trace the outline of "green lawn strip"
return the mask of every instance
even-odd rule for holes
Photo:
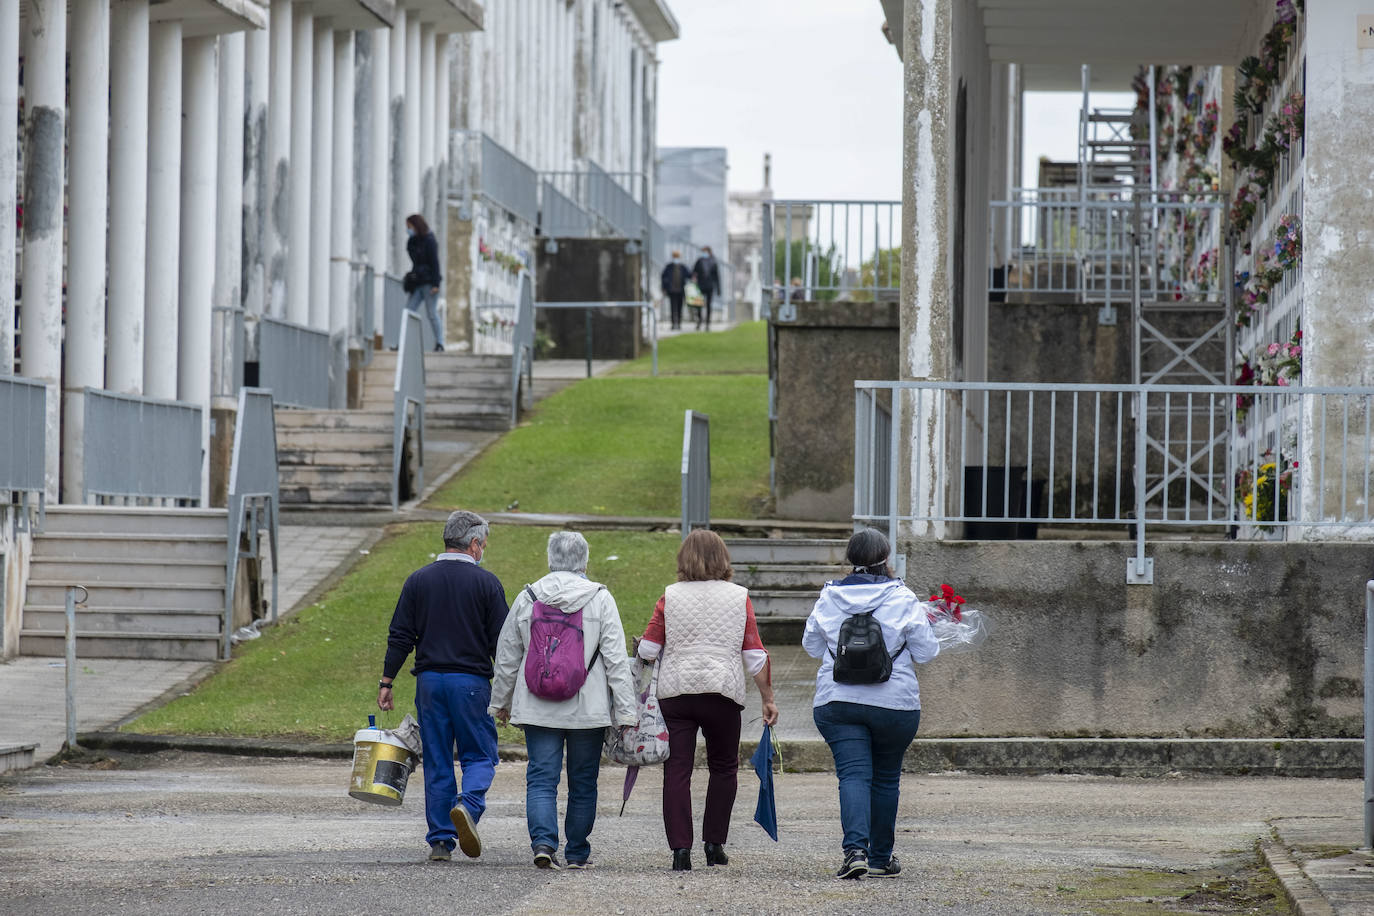
[[[380,675],[389,623],[402,582],[411,571],[431,561],[431,555],[442,549],[441,526],[431,523],[395,526],[320,602],[263,631],[262,638],[236,646],[234,659],[188,694],[132,722],[125,730],[138,733],[285,738],[332,742],[347,741],[376,709],[376,683]],[[617,601],[628,637],[641,634],[663,587],[674,580],[678,536],[671,533],[587,532],[591,553],[589,576],[606,584]],[[495,526],[483,564],[501,578],[511,602],[523,586],[547,572],[546,547],[549,528]],[[396,712],[379,716],[380,723],[389,727],[414,708],[414,678],[408,673],[413,656],[396,680]],[[520,740],[518,731],[502,730],[503,740]]]
[[[659,346],[659,376],[738,374],[767,374],[766,323],[760,321],[741,324],[724,332],[702,333],[688,332],[661,340]],[[650,376],[652,368],[651,356],[645,356],[615,368],[611,376]]]
[[[502,437],[431,498],[429,506],[499,512],[517,501],[520,511],[581,514],[676,517],[680,511],[681,454],[684,409],[695,409],[711,417],[712,516],[728,518],[756,517],[767,496],[768,462],[767,379],[762,375],[590,379],[575,384],[544,401],[525,424]]]

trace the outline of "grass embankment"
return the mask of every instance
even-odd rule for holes
[[[527,423],[503,437],[430,501],[432,506],[500,510],[518,499],[522,511],[675,516],[679,513],[681,440],[684,408],[709,413],[712,427],[712,511],[717,517],[752,516],[767,493],[766,361],[763,325],[752,324],[721,333],[677,336],[662,342],[659,378],[648,378],[648,358],[624,365],[616,377],[581,381],[542,403]],[[440,525],[398,525],[322,600],[235,649],[235,659],[191,693],[129,724],[128,730],[147,733],[292,738],[346,742],[373,711],[389,622],[402,581],[441,548]],[[674,579],[677,533],[586,532],[591,548],[590,577],[607,584],[618,603],[628,637],[640,634],[663,587]],[[549,529],[498,525],[492,531],[485,563],[505,584],[508,600],[547,570],[545,548]],[[414,683],[407,666],[397,678],[396,711],[378,720],[392,726],[413,707]],[[503,730],[504,740],[518,740],[515,730]]]
[[[620,368],[628,375],[579,382],[541,403],[527,422],[501,438],[430,499],[433,506],[498,512],[516,503],[522,512],[674,517],[679,514],[683,411],[691,408],[711,417],[712,516],[724,518],[757,517],[767,498],[768,451],[766,362],[761,324],[751,324],[718,334],[682,335],[662,342],[659,378],[646,377],[649,363],[643,358]],[[701,371],[733,374],[696,374]]]
[[[319,603],[263,631],[261,638],[235,647],[235,659],[189,694],[134,721],[126,729],[138,733],[287,737],[321,741],[346,741],[375,712],[376,683],[381,671],[388,627],[401,584],[410,572],[427,563],[442,544],[438,524],[416,524],[396,527]],[[606,584],[618,603],[627,636],[640,635],[664,586],[674,580],[678,535],[672,533],[586,532],[591,550],[589,576]],[[483,564],[500,578],[512,603],[522,586],[546,573],[547,528],[495,526]],[[414,679],[408,672],[413,656],[396,680],[396,711],[378,720],[391,726],[414,707]]]

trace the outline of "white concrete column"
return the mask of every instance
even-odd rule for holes
[[[244,108],[245,92],[245,33],[235,31],[219,37],[217,77],[218,145],[215,209],[216,219],[212,303],[217,308],[239,308],[243,306],[242,283],[245,234],[244,190],[245,138]],[[211,315],[211,379],[218,382],[212,393],[227,392],[234,375],[233,354],[228,337],[234,327],[231,315],[220,313]]]
[[[294,12],[291,0],[271,0],[269,31],[269,77],[268,88],[266,177],[268,212],[264,221],[263,254],[266,287],[264,312],[279,319],[287,316],[287,292],[289,280],[290,218],[292,198],[291,161],[294,134],[292,129],[294,24]]]
[[[88,0],[73,5],[71,18],[68,210],[68,277],[66,335],[63,381],[63,428],[62,501],[81,501],[85,387],[104,388],[105,372],[106,240],[109,119],[110,0]]]
[[[436,110],[433,154],[434,190],[434,205],[433,228],[437,238],[440,264],[447,265],[448,219],[448,153],[452,127],[451,101],[449,75],[452,57],[450,51],[451,43],[449,34],[437,35],[435,62]],[[447,270],[445,267],[440,296],[445,298],[447,291]]]
[[[351,323],[354,285],[349,261],[353,258],[354,132],[354,33],[342,29],[333,35],[333,155],[331,209],[331,235],[329,269],[328,323],[331,347],[330,384],[330,407],[338,409],[347,408],[348,338]]]
[[[1374,337],[1370,333],[1370,317],[1374,312],[1374,246],[1370,246],[1370,176],[1374,169],[1374,155],[1369,142],[1369,125],[1374,122],[1374,51],[1357,47],[1356,15],[1371,11],[1361,0],[1331,0],[1306,5],[1306,111],[1301,216],[1303,227],[1302,276],[1302,383],[1306,386],[1374,386]],[[1302,470],[1301,509],[1303,519],[1332,520],[1367,510],[1361,499],[1369,404],[1352,404],[1347,418],[1337,398],[1304,401],[1300,466]],[[1309,539],[1369,539],[1368,526],[1347,528],[1304,529],[1301,535]],[[1348,455],[1346,474],[1341,474],[1341,455]]]
[[[409,27],[408,12],[398,6],[389,37],[389,67],[388,90],[389,94],[388,145],[384,171],[389,190],[389,218],[386,230],[389,241],[389,272],[402,276],[407,269],[403,220],[411,211],[405,209],[404,196],[405,191],[404,176],[405,144],[404,139],[405,111],[408,106],[406,98],[406,64]]]
[[[369,238],[367,245],[368,259],[374,269],[374,285],[373,292],[375,333],[383,330],[383,304],[384,276],[388,263],[388,252],[394,224],[390,206],[390,109],[391,37],[388,30],[379,29],[372,32],[372,75],[371,96],[370,173],[367,186],[371,198],[367,226]]]
[[[179,264],[181,207],[182,125],[182,26],[178,20],[155,23],[150,29],[150,42],[146,278],[146,298],[143,359],[144,393],[151,397],[170,399],[177,398]]]
[[[111,10],[109,181],[109,271],[108,282],[106,388],[120,393],[141,394],[144,389],[144,340],[148,183],[150,29],[148,0],[114,0]]]
[[[216,210],[218,134],[218,82],[216,76],[216,37],[198,37],[185,40],[182,109],[182,137],[180,284],[177,389],[178,399],[203,406],[201,481],[202,503],[208,494],[208,452],[211,398],[211,305],[214,294],[216,270]]]
[[[0,0],[0,125],[9,125],[10,129],[0,130],[0,214],[16,213],[18,191],[17,182],[18,134],[14,127],[18,121],[19,55],[19,0]],[[14,333],[17,233],[15,219],[0,219],[0,375],[14,375]]]
[[[58,493],[59,428],[62,340],[63,180],[67,34],[65,0],[29,0],[22,36],[25,91],[24,247],[21,312],[23,325],[21,370],[24,376],[42,381],[47,385],[46,470],[45,488],[49,499],[56,501]]]
[[[952,271],[949,243],[949,218],[954,202],[952,198],[950,120],[952,109],[951,72],[952,0],[909,0],[904,12],[904,120],[900,370],[903,380],[947,380],[951,377],[953,348],[951,318]],[[902,399],[901,422],[906,432],[904,440],[913,444],[905,456],[899,504],[915,515],[933,515],[942,498],[945,475],[943,464],[945,430],[934,398],[925,398],[918,415],[915,397]],[[944,524],[915,521],[908,533],[920,537],[943,537]]]
[[[312,11],[309,3],[296,3],[293,8],[291,78],[290,144],[289,161],[290,165],[286,300],[286,319],[299,324],[309,324],[311,315],[311,229],[313,94],[315,25]]]
[[[267,30],[253,30],[245,36],[244,138],[243,177],[243,252],[242,301],[246,314],[258,315],[266,312],[267,294],[265,248],[270,213],[269,178],[267,147],[271,36]]]
[[[402,143],[402,190],[401,201],[402,217],[422,210],[420,179],[422,122],[427,113],[423,105],[421,82],[422,64],[421,27],[418,17],[413,15],[407,18],[406,29],[405,79],[405,100]],[[403,232],[399,225],[396,231]]]
[[[436,107],[437,89],[435,81],[436,36],[432,25],[422,24],[421,29],[420,94],[420,140],[418,152],[420,183],[420,203],[419,210],[432,225],[436,227],[438,217],[433,205],[435,197],[434,184],[434,146],[436,130]]]
[[[332,204],[334,155],[334,30],[327,19],[316,21],[313,56],[313,127],[311,139],[311,173],[309,213],[310,222],[309,243],[309,326],[321,330],[330,330],[330,250],[332,235]]]

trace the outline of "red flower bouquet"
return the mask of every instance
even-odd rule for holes
[[[941,584],[938,594],[933,594],[925,605],[927,616],[942,652],[959,651],[970,651],[983,643],[991,630],[991,621],[980,611],[966,606],[966,600],[955,592],[954,588],[948,584]]]

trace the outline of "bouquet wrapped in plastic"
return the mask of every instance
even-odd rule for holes
[[[923,603],[929,621],[942,653],[972,651],[985,641],[992,628],[992,621],[979,610],[967,607],[965,599],[957,594],[952,586],[941,583],[940,594],[931,596],[928,602]]]

